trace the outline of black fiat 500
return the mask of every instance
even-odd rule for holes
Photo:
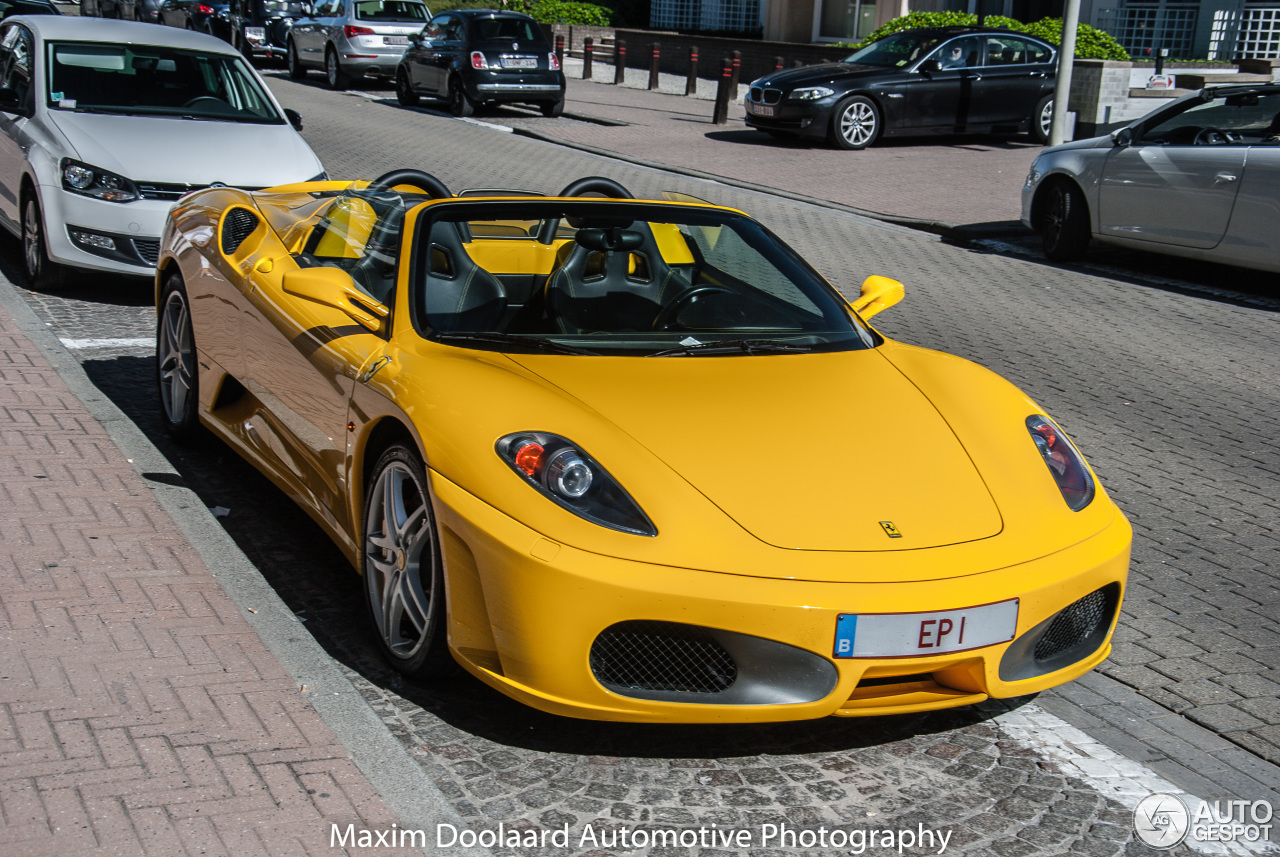
[[[470,116],[476,108],[505,103],[525,103],[537,105],[545,116],[559,116],[564,107],[565,80],[560,63],[538,24],[531,17],[517,13],[460,9],[439,14],[430,20],[420,36],[410,36],[411,43],[396,72],[396,92],[401,105],[415,106],[421,96],[446,99],[453,115]]]
[[[302,0],[231,0],[229,12],[231,32],[229,41],[246,56],[283,60],[287,54],[288,33],[294,22],[305,15],[307,4]]]
[[[883,137],[932,135],[936,134],[1026,132],[1041,144],[1048,139],[1052,117],[1057,52],[1052,45],[1026,35],[1000,29],[940,28],[909,30],[887,36],[851,54],[842,61],[778,71],[752,81],[745,103],[747,124],[774,135],[825,138],[841,149],[863,149]]]

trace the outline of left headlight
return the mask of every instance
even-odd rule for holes
[[[818,100],[832,95],[836,92],[829,87],[821,86],[806,87],[793,90],[788,97],[789,99],[807,101]]]
[[[1031,415],[1026,420],[1026,425],[1036,446],[1069,507],[1074,511],[1080,511],[1090,503],[1096,494],[1095,483],[1081,455],[1072,443],[1052,421],[1041,415]]]
[[[133,181],[116,174],[70,159],[64,158],[61,162],[61,177],[63,189],[78,194],[113,202],[131,202],[141,197]]]
[[[644,536],[657,536],[657,529],[635,502],[607,471],[579,447],[563,437],[543,432],[527,431],[505,436],[496,443],[496,452],[516,473],[546,497],[582,518],[607,528]]]

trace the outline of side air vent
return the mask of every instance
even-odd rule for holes
[[[1103,646],[1120,605],[1121,589],[1118,583],[1111,583],[1080,598],[1021,635],[1010,645],[1001,659],[999,674],[1002,681],[1016,681],[1047,674],[1075,664],[1093,655]]]
[[[227,255],[233,254],[243,242],[257,227],[260,221],[257,215],[244,208],[234,208],[224,218],[221,231],[220,242],[222,252]]]
[[[1056,616],[1048,629],[1035,645],[1034,658],[1040,662],[1047,661],[1067,650],[1080,645],[1094,635],[1104,621],[1109,621],[1106,594],[1100,589],[1076,601]]]
[[[732,657],[706,630],[698,626],[656,621],[627,621],[612,626],[598,636],[591,647],[590,666],[603,685],[630,689],[682,693],[719,693],[730,687],[737,677],[737,667]]]

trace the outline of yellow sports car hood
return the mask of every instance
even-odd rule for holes
[[[764,542],[779,548],[830,551],[886,551],[942,546],[988,538],[1001,532],[1002,518],[991,495],[963,446],[934,406],[900,370],[874,350],[828,354],[771,356],[599,359],[510,355],[513,359],[592,408],[652,452],[745,529]]]

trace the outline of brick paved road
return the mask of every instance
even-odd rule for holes
[[[610,174],[643,195],[674,188],[753,211],[849,292],[868,273],[889,273],[908,281],[908,301],[882,317],[886,334],[974,358],[1017,381],[1068,426],[1137,528],[1134,574],[1116,658],[1105,668],[1160,703],[1113,705],[1109,686],[1079,683],[1063,694],[1095,712],[1101,723],[1169,718],[1188,726],[1188,741],[1205,743],[1203,757],[1154,733],[1136,748],[1153,768],[1185,776],[1223,770],[1223,755],[1189,721],[1204,722],[1265,758],[1277,758],[1279,718],[1267,711],[1278,644],[1266,629],[1276,619],[1277,442],[1264,419],[1278,410],[1272,378],[1280,377],[1274,312],[1205,300],[975,251],[817,208],[687,179],[677,179],[467,125],[278,80],[272,85],[308,119],[307,134],[333,174],[370,176],[397,165],[437,171],[453,187],[505,185],[554,192],[578,174]],[[939,819],[931,800],[962,822],[970,853],[1135,853],[1124,812],[991,728],[991,709],[882,722],[741,730],[644,730],[588,724],[565,743],[563,723],[521,709],[465,678],[447,689],[402,686],[375,662],[348,605],[358,597],[350,572],[311,526],[229,453],[215,449],[173,457],[208,503],[232,506],[226,525],[326,646],[345,663],[365,694],[466,817],[550,823],[562,814],[583,820],[660,812],[671,818],[752,818],[751,813],[830,818]],[[152,418],[147,362],[126,349],[84,353],[90,373],[144,428]],[[34,295],[33,302],[51,322],[122,333],[129,328],[92,291],[81,290],[82,308]],[[1260,761],[1250,776],[1233,767],[1236,787],[1211,792],[1225,777],[1201,781],[1203,796],[1254,796],[1280,781],[1272,767]],[[134,335],[150,335],[139,310]],[[857,790],[866,777],[874,792]]]

